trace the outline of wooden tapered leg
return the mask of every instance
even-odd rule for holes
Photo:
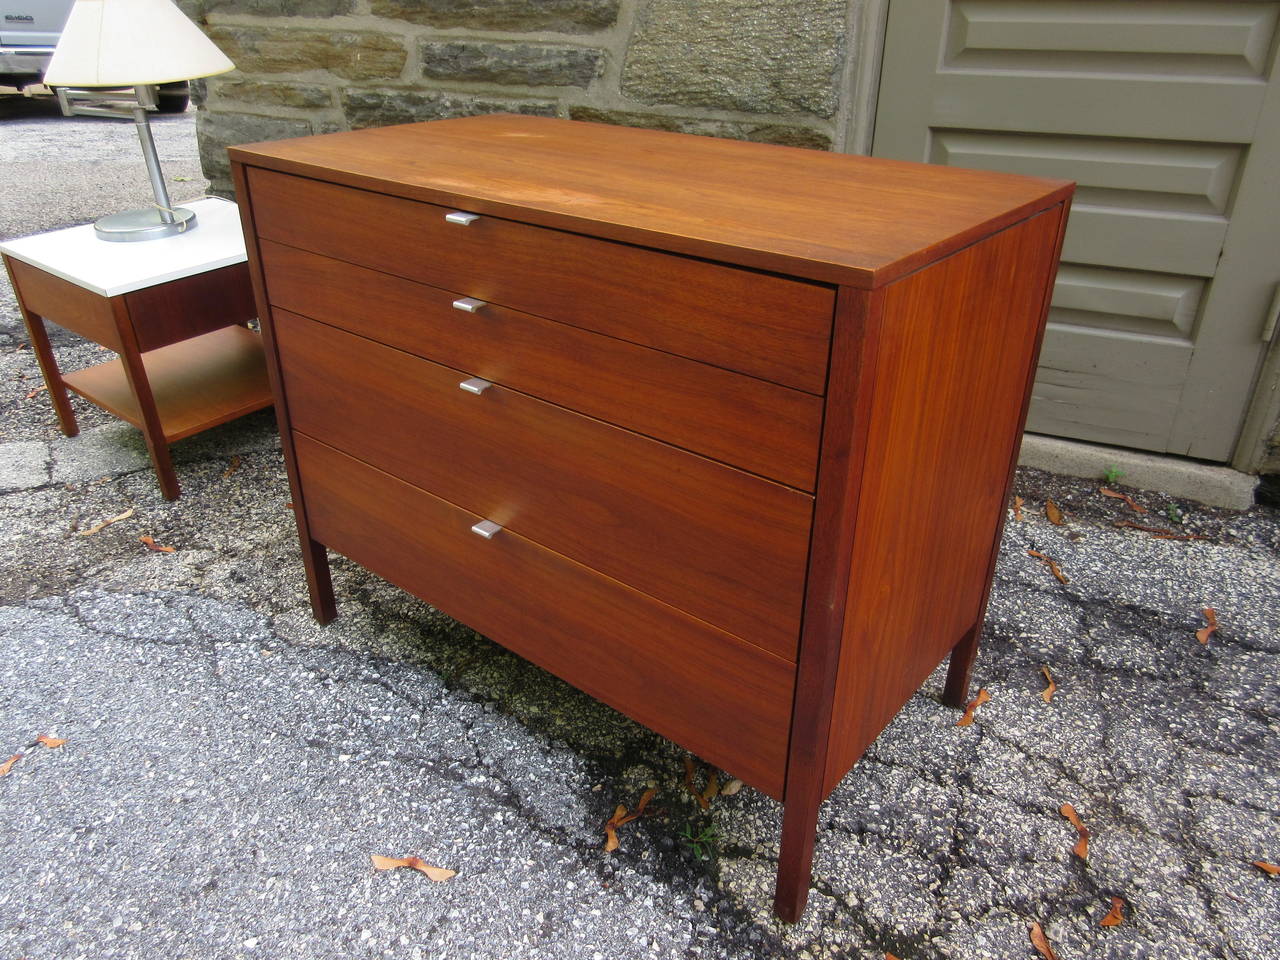
[[[981,627],[981,619],[961,639],[951,651],[943,698],[944,704],[954,708],[963,708],[967,705],[971,675],[978,648],[978,637]]]
[[[331,622],[336,616],[336,606],[327,551],[323,545],[311,539],[304,534],[301,539],[303,544],[302,554],[310,599],[315,619],[321,626]]]
[[[134,395],[142,420],[142,432],[163,496],[167,500],[176,500],[181,495],[169,448],[162,424],[124,297],[113,297],[111,303],[121,344],[119,353],[127,381]]]
[[[29,335],[30,341],[61,428],[65,436],[72,437],[78,435],[78,425],[70,403],[68,393],[52,350],[43,318],[26,310],[19,300],[19,306]]]
[[[809,892],[820,802],[806,802],[786,802],[784,809],[778,873],[775,894],[774,911],[781,920],[788,923],[797,922],[805,908]]]

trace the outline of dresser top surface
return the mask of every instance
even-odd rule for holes
[[[494,115],[394,126],[232,147],[231,160],[459,208],[830,282],[867,288],[879,286],[1069,197],[1070,182],[540,117]]]

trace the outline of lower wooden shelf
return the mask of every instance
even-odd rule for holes
[[[242,326],[230,326],[142,354],[142,358],[167,443],[174,442],[273,404],[260,335]],[[62,376],[66,386],[93,403],[143,430],[142,414],[128,382],[122,362],[119,358]]]

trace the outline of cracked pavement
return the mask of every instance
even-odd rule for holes
[[[265,411],[175,445],[182,499],[162,501],[137,431],[74,399],[83,434],[61,438],[34,365],[8,286],[0,287],[0,543],[0,759],[24,753],[0,786],[0,956],[32,958],[254,957],[733,958],[770,957],[1035,958],[1027,928],[1039,921],[1061,958],[1280,958],[1280,881],[1250,864],[1280,859],[1280,513],[1260,507],[1239,515],[1132,490],[1148,516],[1097,494],[1097,485],[1025,470],[1018,477],[1024,517],[1008,525],[974,681],[992,694],[969,728],[940,703],[942,672],[930,678],[823,808],[809,910],[792,928],[770,918],[781,806],[748,788],[701,811],[682,786],[684,752],[341,558],[334,565],[340,619],[322,629],[310,619],[274,419]],[[131,125],[58,117],[43,104],[0,96],[0,236],[12,238],[148,199]],[[202,191],[191,114],[156,122],[162,157],[179,201]],[[602,826],[619,802],[632,806],[649,785],[663,813],[622,827],[618,852],[604,854]],[[440,885],[413,871],[373,872],[369,855],[415,855],[459,873]],[[103,358],[100,350],[66,334],[54,337],[60,363],[71,369]],[[1171,526],[1178,510],[1197,541],[1156,540],[1115,520]],[[1087,862],[1072,855],[1077,833],[1057,811],[1072,803],[1092,833]],[[680,834],[715,830],[714,855],[699,861]],[[1222,627],[1203,647],[1195,638],[1203,606],[1215,607]],[[1127,902],[1123,925],[1099,927],[1114,895]],[[1060,585],[1027,549],[1053,556],[1071,582]],[[1066,527],[1051,526],[1042,510],[1049,497],[1067,511]],[[87,537],[82,531],[131,507],[135,514]],[[29,746],[40,733],[68,739],[57,750]],[[1059,686],[1051,702],[1041,699],[1044,665]],[[152,553],[137,541],[145,533],[175,552]]]

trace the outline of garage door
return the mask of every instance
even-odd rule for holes
[[[1036,432],[1223,461],[1231,459],[1263,352],[1268,314],[1280,275],[1280,89],[1275,70],[1280,2],[1056,0],[891,0],[873,145],[874,155],[1073,179],[1079,182],[1028,424]]]

